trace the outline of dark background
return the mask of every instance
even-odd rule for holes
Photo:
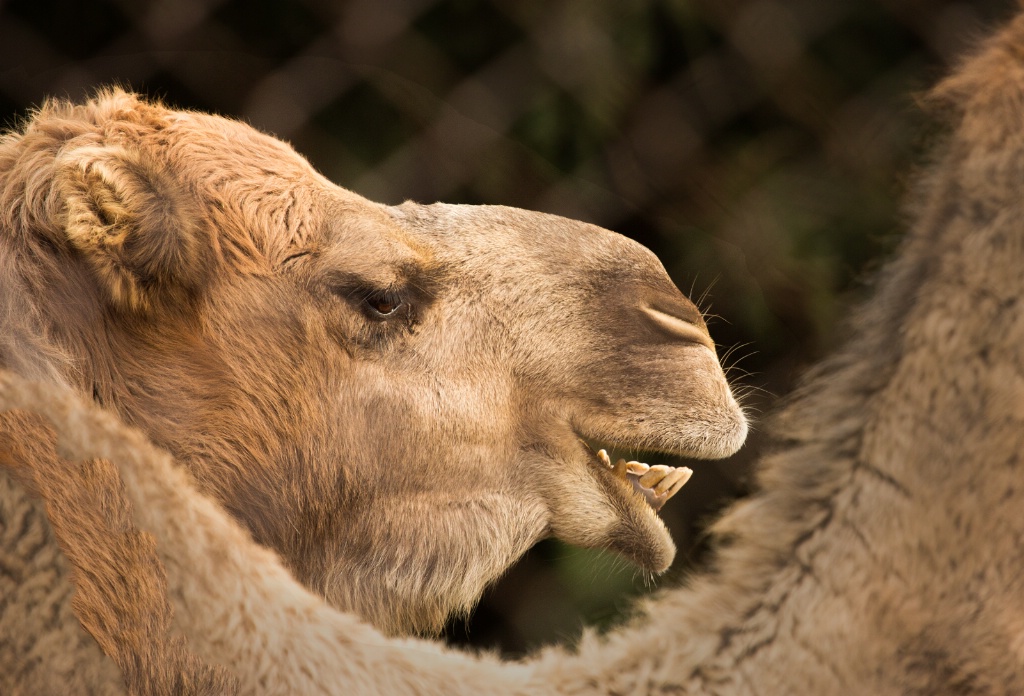
[[[117,83],[177,105],[235,116],[291,142],[331,179],[377,201],[501,203],[584,219],[631,236],[655,250],[677,283],[712,313],[711,330],[755,414],[765,412],[807,364],[833,345],[842,316],[861,293],[863,281],[897,241],[905,183],[934,129],[913,100],[942,74],[962,51],[1014,8],[1009,0],[950,2],[939,0],[349,0],[160,0],[153,2],[122,0],[0,0],[0,115],[8,128],[48,96],[86,97],[99,85]],[[583,622],[606,624],[652,583],[618,559],[545,541],[507,574],[470,621],[451,624],[448,639],[519,653],[546,641],[572,639]],[[744,451],[729,461],[696,464],[694,478],[664,512],[681,553],[661,584],[677,582],[707,554],[701,530],[728,501],[749,490],[751,461],[765,438],[756,430]]]

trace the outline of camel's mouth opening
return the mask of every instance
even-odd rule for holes
[[[611,446],[602,447],[597,443],[581,438],[593,465],[598,469],[631,484],[634,491],[643,496],[647,503],[655,510],[659,510],[669,498],[673,497],[691,477],[693,472],[689,467],[683,466],[678,467],[661,464],[650,465],[633,458]]]

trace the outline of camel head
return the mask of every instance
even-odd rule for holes
[[[560,217],[498,207],[374,203],[325,180],[288,146],[241,123],[205,114],[174,111],[111,91],[83,106],[51,104],[4,144],[6,248],[22,262],[4,281],[28,297],[49,341],[67,354],[65,381],[144,430],[190,470],[199,485],[246,525],[256,540],[276,550],[300,579],[343,608],[353,608],[389,630],[426,629],[472,604],[484,587],[538,539],[552,534],[573,544],[614,549],[650,571],[664,571],[674,556],[672,541],[652,506],[620,469],[609,468],[594,450],[603,447],[709,458],[728,456],[745,440],[746,421],[727,384],[699,310],[678,291],[653,253],[618,234]]]

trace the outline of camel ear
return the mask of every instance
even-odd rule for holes
[[[58,156],[55,184],[65,205],[62,223],[71,246],[83,254],[114,306],[133,311],[145,311],[162,302],[180,300],[195,293],[205,284],[212,260],[211,241],[201,226],[198,205],[187,193],[181,182],[166,168],[139,152],[133,152],[119,146],[96,145],[75,148]]]

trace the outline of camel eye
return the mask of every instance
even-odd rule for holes
[[[378,318],[387,318],[393,316],[403,307],[404,303],[402,299],[397,293],[385,291],[371,293],[364,300],[364,304],[371,316]]]

